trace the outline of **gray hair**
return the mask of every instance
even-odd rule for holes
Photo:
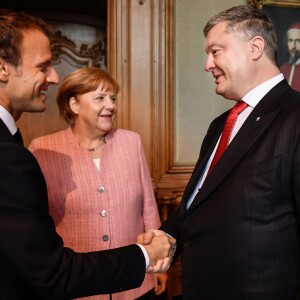
[[[228,33],[235,32],[242,33],[245,38],[245,40],[249,40],[256,36],[260,36],[264,39],[265,43],[265,52],[267,57],[278,67],[277,41],[277,37],[275,31],[274,26],[272,22],[263,11],[257,8],[252,5],[239,5],[226,10],[221,12],[210,19],[205,26],[203,32],[206,38],[209,31],[216,25],[221,22],[227,22],[227,29],[226,29]]]

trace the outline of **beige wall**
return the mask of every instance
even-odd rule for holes
[[[212,76],[204,71],[205,59],[203,28],[210,17],[211,17],[220,11],[236,5],[246,4],[245,0],[174,0],[174,7],[174,69],[174,108],[175,109],[174,116],[175,125],[174,140],[174,163],[178,165],[194,165],[199,155],[199,149],[208,126],[214,117],[218,115],[232,106],[232,102],[225,99],[215,94],[215,85]]]

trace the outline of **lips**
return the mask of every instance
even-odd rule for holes
[[[212,76],[216,79],[215,80],[216,85],[224,75],[223,74],[217,74],[219,75],[214,75]]]
[[[99,117],[108,117],[109,118],[113,116],[111,115],[99,115]]]
[[[48,87],[42,87],[44,88],[40,88],[40,93],[43,95],[47,96]]]

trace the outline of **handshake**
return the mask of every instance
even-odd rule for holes
[[[168,235],[164,232],[160,230],[151,229],[145,233],[138,235],[137,243],[143,246],[147,252],[150,261],[148,266],[146,270],[147,273],[159,273],[164,272],[168,270],[172,261],[176,247],[176,240]]]

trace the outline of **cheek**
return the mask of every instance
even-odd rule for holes
[[[241,72],[240,68],[233,64],[228,63],[223,69],[224,73],[227,80],[234,80],[234,81],[239,79],[240,73]]]
[[[232,73],[234,73],[236,77],[235,79],[239,79],[239,75],[241,78],[245,78],[243,77],[248,74],[251,63],[250,59],[245,55],[244,55],[237,54],[233,56],[231,60],[229,60],[229,68],[231,69]]]
[[[218,56],[215,59],[215,65],[224,72],[228,74],[235,73],[237,68],[238,70],[237,63],[240,58],[234,53],[226,53],[226,54]]]
[[[89,109],[90,113],[94,113],[98,114],[103,110],[105,106],[101,103],[95,103],[97,104],[93,104],[89,106]]]

